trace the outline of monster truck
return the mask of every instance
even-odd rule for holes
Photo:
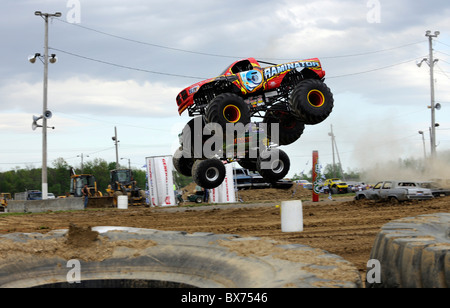
[[[199,186],[210,188],[223,180],[224,174],[223,160],[237,159],[241,166],[258,172],[271,182],[279,180],[287,174],[290,165],[288,156],[281,150],[272,148],[276,145],[287,145],[296,141],[303,133],[305,126],[317,124],[325,120],[333,109],[333,95],[324,82],[325,71],[322,69],[320,61],[316,58],[291,62],[283,64],[274,64],[247,58],[233,63],[217,77],[201,81],[186,88],[179,93],[176,99],[180,116],[186,110],[193,119],[187,124],[180,137],[181,148],[174,154],[174,165],[180,173],[193,176]],[[244,155],[228,155],[224,151],[205,157],[201,147],[213,135],[217,137],[217,132],[224,132],[230,124],[245,126],[245,135],[241,136],[247,145]],[[256,129],[252,129],[251,117],[260,117],[263,125],[257,125]],[[249,140],[260,140],[264,134],[264,146]],[[204,134],[204,129],[209,124],[217,125],[209,128],[209,133]],[[257,144],[255,151],[251,152],[248,144]],[[235,143],[239,143],[239,137],[233,133]],[[259,62],[271,65],[263,68]],[[261,168],[261,163],[267,163],[265,167]],[[194,125],[196,118],[198,124]],[[249,155],[250,152],[257,155]],[[219,143],[219,148],[223,148]]]

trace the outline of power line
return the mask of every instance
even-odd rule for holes
[[[373,51],[365,52],[354,54],[345,55],[335,56],[329,56],[321,57],[319,58],[326,59],[339,58],[352,57],[368,55],[382,52],[389,51],[402,48],[413,45],[414,45],[425,42],[422,40],[420,41],[403,45],[395,47],[384,49]]]
[[[183,75],[154,71],[143,69],[133,67],[114,63],[102,60],[96,59],[81,55],[66,51],[57,48],[49,47],[50,50],[54,50],[65,54],[80,58],[87,60],[105,64],[117,67],[143,72],[154,74],[170,76],[175,77],[188,78],[193,79],[197,79],[202,80],[207,78],[204,77],[197,77],[193,76]]]
[[[393,64],[386,66],[365,71],[340,75],[332,76],[328,76],[327,79],[338,78],[351,76],[368,73],[384,69],[391,68],[391,67],[400,65],[408,63],[417,60],[415,59],[409,59],[411,60],[404,61],[399,63]]]
[[[80,25],[81,24],[72,23],[59,19],[55,19],[58,21],[90,31],[122,40],[138,44],[145,45],[158,48],[181,52],[206,56],[207,56],[238,59],[247,58],[242,56],[228,55],[210,53],[171,47],[153,43],[141,41],[141,40],[132,39],[102,31],[92,28]],[[327,56],[323,56],[319,58],[326,59],[342,58],[362,56],[383,52],[389,51],[406,47],[422,43],[424,42],[423,40],[415,42],[406,44],[394,47],[372,51],[358,53],[345,55]],[[274,58],[256,57],[258,58],[267,60],[290,61],[294,59],[290,58]]]
[[[450,45],[445,43],[441,41],[436,39],[435,41],[446,46],[450,47]]]
[[[70,52],[62,50],[57,48],[49,47],[49,49],[87,60],[109,65],[121,68],[132,70],[149,73],[169,76],[176,77],[195,79],[202,80],[207,79],[207,77],[200,77],[184,75],[167,73],[137,68],[114,63],[102,60],[92,58]],[[326,77],[329,79],[345,77],[362,74],[376,71],[407,63],[417,59],[412,59],[406,61],[382,67],[360,72],[346,74]]]

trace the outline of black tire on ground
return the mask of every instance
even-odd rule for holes
[[[338,256],[316,248],[298,244],[285,244],[269,240],[252,237],[242,238],[237,235],[208,233],[204,232],[189,233],[178,231],[163,231],[124,227],[95,227],[90,231],[99,233],[95,241],[87,242],[100,252],[96,255],[87,256],[84,249],[74,248],[67,244],[67,230],[59,230],[46,233],[13,233],[0,236],[0,248],[8,252],[0,260],[0,288],[28,288],[32,287],[51,288],[116,288],[120,287],[163,288],[233,288],[237,289],[254,288],[266,289],[277,288],[362,288],[361,279],[357,269],[354,265]],[[258,303],[274,302],[271,294],[263,290],[258,295]],[[24,249],[24,245],[31,247],[38,244],[39,250]],[[181,297],[169,301],[180,302]],[[62,248],[68,248],[68,254]],[[250,253],[247,247],[253,248]]]
[[[173,164],[176,170],[181,174],[188,177],[192,176],[192,167],[194,163],[194,159],[192,158],[186,158],[183,156],[183,152],[181,148],[177,149],[173,157]]]
[[[376,238],[369,259],[379,261],[379,281],[376,281],[376,270],[375,266],[368,268],[366,280],[366,287],[377,288],[450,288],[450,241],[448,233],[450,229],[450,213],[438,213],[409,217],[393,221],[384,225]]]
[[[290,101],[291,106],[298,118],[302,120],[305,124],[309,124],[311,125],[320,123],[326,119],[332,111],[334,103],[333,95],[328,87],[322,81],[315,79],[308,79],[299,83],[291,94]]]
[[[267,149],[260,154],[257,161],[257,169],[260,175],[267,181],[272,183],[282,179],[286,176],[290,168],[290,160],[287,154],[283,151],[279,149]]]
[[[287,145],[291,144],[300,138],[303,133],[305,126],[302,122],[298,120],[295,116],[285,111],[279,110],[269,110],[266,114],[263,121],[265,123],[267,123],[267,138],[272,142],[272,126],[271,124],[275,123],[279,123],[279,128],[278,145]]]
[[[248,105],[244,102],[243,98],[235,94],[231,93],[224,93],[215,97],[208,105],[205,114],[206,121],[209,123],[217,123],[221,126],[225,134],[226,123],[242,123],[245,125],[250,123],[250,111]]]
[[[226,174],[226,170],[223,162],[217,159],[213,158],[212,159],[198,160],[193,164],[192,171],[192,176],[195,182],[200,186],[207,189],[212,189],[218,187],[222,183],[224,179]]]

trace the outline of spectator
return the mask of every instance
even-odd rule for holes
[[[89,193],[89,189],[87,184],[85,184],[82,190],[82,191],[84,198],[84,209],[88,208],[87,207]]]

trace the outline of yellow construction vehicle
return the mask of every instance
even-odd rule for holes
[[[9,200],[12,200],[11,194],[9,193],[0,193],[0,211],[5,211],[7,204]]]
[[[117,207],[118,200],[117,202],[118,196],[124,195],[128,196],[128,205],[146,205],[146,196],[145,191],[138,187],[136,182],[133,177],[132,170],[130,169],[117,169],[115,170],[111,170],[110,175],[110,183],[106,191],[110,197],[114,198],[114,203]]]
[[[113,200],[110,196],[105,196],[98,190],[95,176],[90,174],[83,174],[77,175],[71,167],[71,174],[70,195],[74,197],[82,197],[83,195],[82,190],[85,184],[89,185],[88,186],[89,196],[88,203],[88,207],[107,207],[113,205]]]

